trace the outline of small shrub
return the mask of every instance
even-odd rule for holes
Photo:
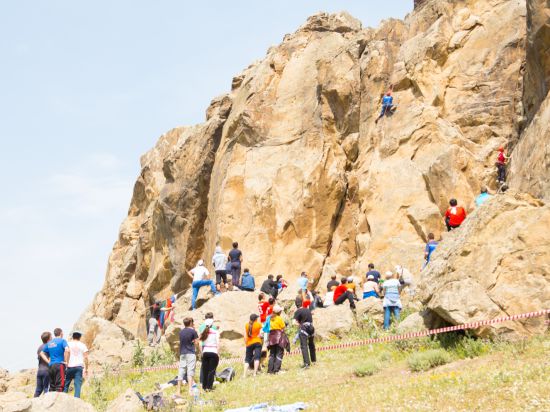
[[[135,344],[134,345],[134,350],[132,356],[132,365],[135,367],[143,367],[145,364],[145,357],[144,348],[140,340],[137,340]]]
[[[443,349],[433,349],[423,352],[419,352],[411,354],[408,359],[407,362],[410,370],[414,372],[425,371],[437,366],[438,366],[451,362],[451,357],[448,352]]]
[[[465,337],[455,346],[454,351],[458,357],[463,358],[474,358],[485,354],[490,351],[490,345],[486,342],[480,339]]]
[[[392,360],[393,356],[392,356],[391,352],[387,351],[383,351],[378,354],[378,358],[380,362],[387,362],[391,360]]]
[[[356,377],[360,377],[371,376],[378,372],[380,369],[380,367],[378,363],[372,360],[370,360],[365,362],[359,366],[356,367],[353,372]]]

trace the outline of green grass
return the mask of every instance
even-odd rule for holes
[[[550,410],[550,335],[514,342],[490,342],[456,334],[449,334],[437,339],[424,338],[404,343],[380,344],[351,349],[318,352],[318,363],[307,370],[300,369],[301,356],[285,356],[283,363],[284,375],[273,376],[262,373],[256,377],[242,378],[242,365],[234,365],[237,370],[237,378],[232,382],[218,385],[212,393],[200,395],[208,403],[188,410],[217,411],[264,402],[283,404],[301,401],[307,402],[311,411],[400,410]],[[93,384],[88,382],[84,388],[83,397],[101,410],[113,399],[129,387],[144,394],[153,391],[155,382],[165,382],[174,377],[177,371],[169,371],[119,376],[108,375]],[[409,368],[409,359],[422,355],[432,359],[437,351],[451,363],[412,373]],[[371,330],[355,330],[350,335],[354,339],[370,334]],[[166,392],[168,397],[175,392],[173,388]]]
[[[451,360],[451,355],[444,349],[433,349],[423,352],[418,352],[410,355],[407,361],[408,366],[411,371],[416,372],[425,371],[435,367],[443,365],[449,363]]]

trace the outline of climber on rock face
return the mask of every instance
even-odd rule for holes
[[[242,252],[238,248],[238,242],[232,242],[233,249],[229,253],[229,261],[231,265],[231,272],[233,289],[236,289],[240,283],[239,283],[241,272],[241,265],[243,260],[243,256]]]
[[[389,91],[383,96],[382,101],[382,107],[381,112],[379,116],[375,121],[376,124],[383,117],[387,115],[391,115],[395,109],[395,107],[393,104],[393,100],[392,93],[393,92]]]
[[[462,207],[456,205],[458,204],[456,199],[450,199],[450,206],[447,210],[445,214],[445,223],[448,231],[459,227],[465,219],[467,215],[465,209]]]
[[[435,239],[435,237],[433,233],[429,233],[428,236],[428,241],[426,244],[424,257],[425,261],[425,263],[423,267],[427,266],[430,261],[432,253],[434,252],[437,247],[438,243]]]
[[[506,156],[503,146],[498,149],[497,163],[496,161],[497,171],[497,181],[502,184],[505,183],[506,179],[506,168],[507,160],[511,158],[507,156]]]
[[[204,265],[204,262],[201,258],[197,263],[196,267],[190,270],[188,274],[192,279],[192,310],[196,309],[196,301],[200,288],[204,286],[210,286],[211,290],[214,295],[218,295],[221,294],[217,291],[216,286],[213,280],[209,279],[210,274],[208,270]]]
[[[482,188],[479,195],[476,197],[475,201],[476,207],[479,207],[480,206],[492,196],[488,193],[488,192],[487,188]]]

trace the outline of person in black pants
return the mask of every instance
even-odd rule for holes
[[[37,383],[35,391],[34,397],[39,397],[42,393],[46,394],[49,390],[50,381],[49,372],[49,365],[45,360],[41,358],[40,354],[44,349],[46,345],[51,339],[51,332],[44,332],[41,336],[42,343],[39,347],[37,352],[38,358]]]
[[[334,292],[334,304],[337,305],[343,304],[348,299],[350,306],[350,308],[355,309],[354,296],[352,292],[347,289],[347,278],[342,276],[341,281],[341,285],[337,286]]]
[[[313,320],[311,311],[307,308],[302,307],[303,302],[301,298],[297,298],[295,303],[298,308],[294,315],[294,319],[299,326],[299,330],[298,334],[300,343],[300,347],[303,358],[303,362],[302,368],[309,368],[311,364],[316,362],[316,352],[314,340],[314,336],[315,330],[313,326]]]
[[[200,381],[204,390],[208,391],[212,390],[216,372],[216,369],[219,363],[219,357],[218,353],[219,349],[219,331],[212,327],[213,323],[213,318],[209,318],[204,321],[205,327],[201,333],[199,338],[201,343],[202,352],[201,369]]]

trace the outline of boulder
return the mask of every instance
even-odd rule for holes
[[[106,412],[139,412],[143,411],[143,405],[137,396],[134,390],[129,388],[125,392],[120,395],[107,406]]]
[[[37,398],[29,399],[24,393],[16,392],[10,392],[0,396],[0,411],[5,412],[41,412],[45,411],[52,412],[95,412],[95,408],[86,402],[73,396],[58,392],[51,392]]]
[[[348,332],[349,332],[355,323],[355,317],[348,304],[345,304],[339,305],[335,305],[322,309],[317,309],[313,311],[313,322],[315,329],[316,336],[322,339],[327,339],[333,336],[343,336]]]
[[[449,234],[436,250],[433,260],[422,274],[420,285],[420,296],[425,306],[451,325],[473,322],[546,309],[550,296],[550,207],[526,195],[505,194],[495,196],[472,213],[462,226]],[[481,327],[475,331],[480,336],[531,334],[546,331],[545,318],[539,317]]]
[[[356,313],[358,322],[370,321],[374,321],[378,324],[382,324],[384,317],[384,310],[381,299],[371,297],[367,299],[356,302]]]

